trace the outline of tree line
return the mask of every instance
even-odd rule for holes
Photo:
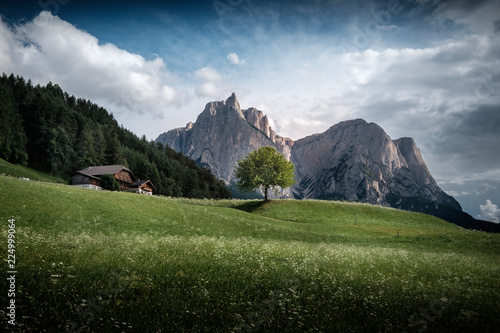
[[[150,179],[157,189],[157,194],[178,197],[203,198],[228,198],[232,196],[225,185],[206,169],[198,166],[193,160],[160,143],[148,142],[145,136],[139,137],[119,124],[107,110],[87,100],[68,95],[56,84],[49,82],[46,86],[33,85],[31,81],[12,74],[8,76],[4,73],[0,79],[0,157],[10,162],[25,165],[57,174],[66,175],[89,166],[121,164],[129,168],[137,178]]]

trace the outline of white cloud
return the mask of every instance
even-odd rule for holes
[[[446,194],[453,196],[455,198],[462,196],[469,195],[473,194],[471,193],[473,192],[465,191],[456,191],[450,190],[445,192],[448,193]]]
[[[500,63],[495,55],[500,36],[486,35],[475,35],[457,39],[437,42],[425,48],[396,48],[339,54],[335,47],[313,45],[299,48],[293,42],[283,41],[274,49],[267,50],[261,49],[247,53],[253,56],[268,53],[267,57],[249,62],[247,75],[242,80],[251,91],[250,106],[266,101],[270,108],[262,111],[272,115],[278,123],[284,123],[284,118],[306,118],[311,121],[322,122],[321,126],[310,124],[305,127],[283,127],[291,137],[300,138],[303,134],[328,128],[339,121],[359,117],[379,124],[393,137],[412,136],[419,142],[438,141],[441,127],[448,126],[453,117],[448,115],[462,112],[464,103],[476,95],[476,87],[483,82],[483,73],[495,73]],[[495,99],[494,95],[481,94],[479,103],[488,103]],[[285,59],[281,61],[271,61],[270,59]],[[430,148],[435,148],[441,141]]]
[[[489,199],[487,199],[485,205],[480,205],[480,215],[477,216],[478,219],[484,220],[496,223],[500,223],[500,210],[497,205],[493,204]]]
[[[195,71],[194,76],[195,74],[195,77],[210,81],[213,81],[221,79],[221,74],[216,70],[212,68],[208,67],[204,67],[199,70]]]
[[[219,95],[219,90],[215,82],[214,82],[208,81],[210,82],[205,82],[199,85],[195,88],[195,94],[200,97],[214,97],[218,95]]]
[[[212,100],[217,99],[217,100],[226,98],[230,95],[228,86],[223,77],[216,69],[209,67],[204,67],[194,72],[194,76],[202,81],[202,82],[197,85],[194,90],[194,94],[198,97]]]
[[[433,47],[420,49],[387,49],[383,51],[375,51],[370,49],[360,53],[346,53],[340,59],[340,65],[349,70],[349,76],[344,78],[355,87],[362,85],[366,92],[378,95],[382,92],[387,96],[393,97],[398,92],[403,92],[408,96],[417,96],[421,93],[437,92],[446,94],[450,97],[463,97],[463,94],[473,95],[475,91],[475,84],[481,80],[481,71],[490,73],[495,71],[495,56],[493,52],[498,38],[486,35],[468,36],[461,40],[446,41],[439,45]],[[444,99],[442,95],[436,96]]]
[[[239,58],[239,55],[236,53],[231,53],[227,55],[227,58],[231,64],[236,65],[242,65],[246,63],[246,61]]]
[[[464,102],[475,96],[476,87],[484,81],[483,73],[497,73],[500,63],[495,55],[500,36],[484,35],[475,35],[459,39],[437,42],[425,48],[397,48],[338,54],[336,47],[307,47],[299,48],[291,42],[280,44],[279,48],[268,50],[269,55],[261,60],[249,61],[248,75],[241,80],[252,90],[245,106],[257,106],[265,101],[269,108],[261,110],[273,117],[281,126],[282,132],[277,132],[297,139],[305,135],[328,128],[341,120],[361,118],[378,123],[393,137],[412,136],[422,145],[431,139],[434,150],[447,138],[440,138],[441,129],[454,121],[454,115],[463,112]],[[476,104],[494,102],[495,96],[482,94]],[[295,118],[307,119],[309,123],[292,125]],[[252,55],[263,54],[264,49],[257,49]],[[270,58],[286,60],[270,62]],[[285,126],[286,119],[292,126]]]
[[[142,56],[125,51],[112,44],[100,44],[97,38],[44,10],[33,21],[15,26],[9,26],[0,19],[0,71],[20,75],[37,83],[45,84],[49,81],[59,84],[64,90],[72,94],[90,99],[112,111],[149,114],[155,117],[162,117],[166,107],[179,107],[186,101],[186,95],[174,88],[170,83],[174,77],[167,69],[163,60],[158,57],[148,61]]]

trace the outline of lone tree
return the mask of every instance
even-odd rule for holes
[[[238,164],[234,171],[237,179],[237,185],[241,190],[248,191],[262,187],[264,188],[265,198],[266,202],[268,199],[268,190],[273,187],[278,186],[285,188],[295,184],[294,173],[295,166],[291,162],[286,160],[284,156],[271,147],[262,147],[257,150],[249,153],[246,157],[237,161]]]

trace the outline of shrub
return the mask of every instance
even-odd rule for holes
[[[105,190],[115,191],[119,191],[120,190],[120,186],[118,182],[112,174],[105,174],[101,176],[100,181],[100,186]]]

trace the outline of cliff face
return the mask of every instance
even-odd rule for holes
[[[368,124],[362,119],[343,122],[332,127],[324,133],[315,135],[296,141],[292,156],[292,162],[296,165],[298,177],[300,180],[294,190],[298,197],[307,198],[340,198],[349,200],[364,201],[380,204],[388,189],[380,183],[394,177],[394,171],[407,166],[393,142],[378,125]]]
[[[225,101],[211,102],[206,105],[204,110],[198,117],[195,123],[190,123],[184,128],[175,129],[162,134],[155,141],[165,144],[193,159],[211,170],[215,176],[229,183],[233,180],[232,174],[238,160],[245,156],[250,152],[263,146],[272,146],[289,159],[293,141],[276,135],[270,126],[267,116],[254,108],[242,110],[234,93]]]
[[[242,111],[234,93],[225,101],[209,102],[194,124],[190,123],[184,128],[175,129],[158,136],[157,141],[168,145],[207,167],[219,178],[230,184],[233,180],[233,172],[238,160],[245,156],[250,152],[263,146],[272,146],[295,164],[297,182],[288,194],[296,198],[337,199],[352,200],[418,211],[434,210],[439,210],[439,206],[443,205],[461,212],[461,207],[456,201],[441,190],[431,175],[413,139],[407,138],[392,140],[379,125],[359,119],[342,122],[333,126],[323,133],[314,135],[295,141],[276,135],[269,125],[268,117],[253,107]]]
[[[291,160],[296,165],[298,182],[293,189],[296,197],[305,198],[339,199],[352,200],[402,208],[418,199],[453,206],[457,209],[462,210],[456,201],[441,190],[432,177],[420,154],[413,139],[409,138],[402,138],[394,141],[376,124],[357,119],[343,122],[333,126],[324,133],[311,136],[296,141],[292,150]],[[414,203],[414,210],[420,210]]]

